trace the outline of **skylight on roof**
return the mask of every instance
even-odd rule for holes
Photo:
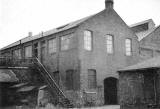
[[[63,29],[65,27],[69,25],[70,24],[66,24],[66,25],[61,26],[55,29],[58,29],[56,30]]]

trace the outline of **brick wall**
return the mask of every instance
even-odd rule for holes
[[[105,10],[94,16],[90,19],[83,23],[80,27],[81,28],[77,30],[78,32],[76,33],[79,39],[79,55],[81,68],[80,73],[81,91],[85,90],[85,91],[98,93],[96,94],[96,98],[100,105],[104,104],[104,83],[103,83],[105,78],[112,77],[118,78],[117,70],[126,66],[134,64],[138,62],[139,54],[139,49],[138,51],[139,46],[137,38],[135,35],[117,14],[113,9],[108,9],[110,10]],[[89,30],[93,32],[93,50],[91,51],[87,51],[84,49],[84,45],[83,34],[84,30]],[[95,89],[89,89],[88,86],[88,69],[92,69],[96,70],[97,74],[97,88]],[[107,34],[110,34],[114,36],[114,53],[112,54],[107,54],[106,49],[106,41],[104,36]],[[129,37],[132,41],[132,56],[125,56],[125,39]]]
[[[125,109],[132,108],[137,109],[139,108],[144,109],[148,106],[152,104],[159,104],[160,97],[159,96],[160,90],[159,83],[160,85],[159,78],[159,70],[147,69],[149,70],[142,70],[132,71],[120,72],[119,75],[119,90],[118,92],[120,96],[119,102],[120,100],[121,109]],[[159,107],[155,108],[157,109]]]

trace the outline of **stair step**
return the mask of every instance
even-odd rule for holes
[[[73,104],[71,104],[70,100],[66,98],[62,91],[57,84],[50,74],[45,68],[41,62],[37,59],[37,62],[33,63],[37,66],[36,67],[40,72],[45,79],[48,84],[48,85],[50,88],[53,94],[55,94],[55,90],[58,97],[59,98],[61,98],[60,104],[61,102],[63,106],[67,108],[72,108],[73,106]]]

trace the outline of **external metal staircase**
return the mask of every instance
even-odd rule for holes
[[[72,108],[73,107],[73,103],[72,105],[69,99],[68,99],[60,88],[58,84],[56,82],[52,77],[50,73],[49,73],[41,62],[36,58],[34,61],[34,64],[41,74],[45,79],[45,80],[47,83],[49,88],[50,88],[53,95],[56,95],[59,100],[59,104],[60,102],[63,107]]]
[[[14,68],[12,69],[17,68],[27,68],[31,67],[37,70],[40,74],[41,75],[42,75],[50,90],[50,91],[54,97],[56,96],[58,103],[63,107],[68,108],[72,108],[73,106],[73,105],[70,101],[65,95],[63,91],[61,90],[59,86],[51,75],[46,69],[44,65],[40,62],[38,58],[22,59],[14,59],[10,57],[0,57],[0,70],[2,66],[2,68],[7,68],[9,68],[7,69]]]

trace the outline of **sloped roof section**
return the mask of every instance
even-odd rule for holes
[[[44,32],[44,34],[42,35],[47,36],[51,34],[54,34],[59,32],[64,31],[77,26],[84,22],[85,21],[93,16],[94,15],[87,17],[86,17],[82,19],[72,22],[68,24],[66,24],[57,28]]]
[[[150,34],[154,33],[156,30],[160,28],[160,25],[158,26],[153,29],[149,31],[148,32],[145,37],[143,37],[140,41],[146,40],[145,39],[149,36],[150,38]],[[152,35],[152,37],[153,37],[153,36]],[[156,37],[156,36],[155,35],[155,37]]]
[[[136,34],[138,37],[139,42],[140,41],[147,36],[153,32],[156,28],[157,27],[150,29],[147,31],[145,31],[137,33]]]
[[[138,70],[147,69],[156,68],[160,68],[160,56],[156,57],[155,57],[144,61],[134,65],[126,67],[126,68],[118,70],[121,71],[127,71]]]
[[[86,17],[76,21],[66,24],[57,28],[52,29],[48,31],[44,32],[41,34],[36,35],[32,36],[29,36],[24,38],[9,45],[1,49],[2,50],[15,46],[20,45],[18,44],[23,44],[23,43],[35,40],[40,38],[43,37],[53,34],[63,31],[73,28],[79,25],[85,21],[95,15],[91,15],[91,16]]]
[[[151,19],[150,19],[140,22],[130,25],[131,31],[132,29],[133,33],[134,31],[137,36],[139,41],[140,41],[151,33],[156,29],[154,21]]]
[[[154,24],[154,21],[151,19],[147,19],[149,20],[145,20],[134,24],[130,25],[130,27],[134,27],[140,25],[151,22],[152,23]]]
[[[0,69],[0,82],[14,82],[18,81],[18,79],[14,73],[13,71],[4,69]]]

